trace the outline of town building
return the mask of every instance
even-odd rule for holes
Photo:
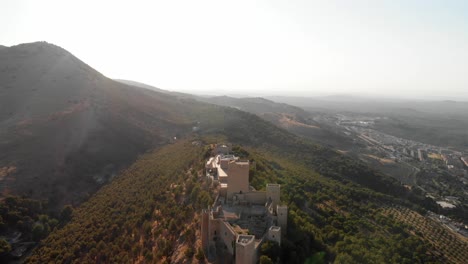
[[[424,161],[427,157],[427,152],[423,149],[418,149],[418,160],[420,161]]]
[[[466,169],[467,167],[468,169],[468,156],[464,156],[466,157],[461,157],[461,161],[462,161]]]

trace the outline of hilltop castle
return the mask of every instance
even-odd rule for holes
[[[215,156],[208,160],[205,167],[207,176],[211,178],[214,184],[218,186],[219,193],[211,208],[203,210],[201,228],[202,246],[209,259],[222,256],[226,259],[233,258],[236,263],[256,263],[259,257],[260,246],[267,240],[275,241],[281,245],[281,237],[287,230],[287,206],[280,204],[280,184],[267,184],[266,191],[257,191],[249,185],[249,177],[250,161],[242,161],[233,155],[228,154],[231,150],[230,146],[223,144],[215,147],[214,152]]]

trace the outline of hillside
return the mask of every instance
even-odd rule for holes
[[[180,98],[191,99],[198,99],[203,98],[198,96],[190,94],[179,92],[164,90],[150,85],[143,83],[129,80],[117,79],[113,79],[117,82],[133,86],[155,91],[176,96]]]
[[[464,152],[468,152],[468,133],[467,129],[468,125],[468,107],[462,111],[456,114],[448,114],[420,112],[412,112],[397,114],[390,114],[388,119],[383,120],[379,120],[376,123],[376,129],[383,131],[389,134],[408,139],[419,140],[424,143],[456,149]]]
[[[233,108],[255,114],[265,120],[270,122],[295,134],[306,138],[323,145],[338,149],[347,149],[352,148],[353,144],[352,140],[344,136],[332,126],[323,123],[319,123],[314,120],[314,115],[298,107],[284,103],[280,103],[259,97],[252,97],[236,98],[228,96],[200,96],[183,93],[167,91],[145,84],[133,81],[123,80],[115,80],[124,83],[133,85],[140,87],[163,92],[177,97],[183,99],[193,99],[197,101]]]
[[[157,92],[167,93],[167,91],[163,90],[153,86],[138,82],[129,80],[118,79],[114,79],[115,81],[126,84],[132,86],[143,88],[150,90],[159,91]]]
[[[112,178],[118,171],[132,163],[139,155],[152,148],[166,144],[174,137],[190,132],[197,117],[193,104],[185,102],[174,96],[123,84],[109,79],[93,69],[62,48],[43,42],[38,42],[5,48],[0,51],[0,142],[0,172],[0,194],[26,194],[32,197],[49,199],[56,204],[67,202],[77,203],[95,191],[99,186]],[[204,107],[194,106],[202,112]]]
[[[450,251],[438,244],[431,245],[425,234],[414,233],[411,223],[389,215],[389,208],[404,208],[416,216],[421,208],[403,197],[416,201],[416,196],[394,182],[338,154],[304,142],[287,133],[277,131],[267,134],[264,141],[257,142],[258,133],[270,125],[251,115],[228,111],[224,115],[237,115],[247,123],[257,121],[261,127],[250,133],[243,127],[236,129],[225,122],[224,132],[180,141],[140,158],[137,162],[75,211],[71,222],[62,229],[54,231],[28,259],[29,263],[62,262],[162,263],[166,261],[190,263],[196,263],[204,258],[200,250],[198,230],[200,223],[199,211],[208,206],[216,194],[203,177],[204,160],[209,154],[209,144],[228,138],[244,145],[234,147],[234,154],[257,162],[250,181],[255,188],[260,189],[268,182],[279,182],[283,187],[282,197],[290,208],[288,233],[279,252],[272,254],[285,263],[303,263],[307,259],[325,255],[325,260],[340,263],[462,263],[463,257],[459,254],[466,246],[460,238],[453,236],[441,226],[436,226],[443,235],[452,236],[451,242],[459,248],[455,251]],[[364,178],[373,179],[373,184],[360,185]],[[237,138],[236,133],[244,130],[244,139]],[[303,160],[299,159],[304,153],[311,153]],[[340,167],[332,166],[340,163]]]
[[[271,97],[272,100],[259,97],[244,97],[238,98],[227,96],[200,96],[183,93],[167,91],[161,90],[163,92],[185,99],[193,99],[197,101],[223,106],[231,107],[236,109],[254,114],[294,134],[308,139],[319,144],[345,151],[352,150],[355,146],[355,141],[349,137],[345,136],[342,131],[335,126],[328,124],[321,119],[322,113],[311,112],[290,104],[281,102],[282,96],[277,102],[278,97]],[[152,90],[159,90],[161,89],[149,85],[137,82],[125,80],[117,80],[117,81],[134,85]]]
[[[261,118],[287,130],[292,133],[303,137],[313,141],[319,144],[339,149],[345,149],[349,148],[353,145],[353,141],[341,134],[332,127],[325,124],[316,122],[312,114],[298,107],[283,103],[276,102],[262,98],[235,98],[227,96],[219,96],[206,98],[200,97],[196,97],[197,100],[211,103],[222,106],[227,106],[258,115]]]

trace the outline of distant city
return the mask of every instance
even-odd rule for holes
[[[464,185],[468,185],[468,155],[454,149],[446,148],[423,143],[413,140],[405,139],[389,135],[374,128],[375,121],[384,117],[371,117],[363,115],[352,115],[336,114],[335,124],[345,130],[342,132],[348,136],[356,135],[355,139],[360,141],[371,154],[366,156],[376,159],[380,162],[388,165],[392,163],[399,164],[403,164],[413,169],[413,173],[409,174],[407,179],[399,179],[406,184],[407,188],[420,188],[426,193],[426,197],[433,199],[443,208],[451,209],[460,206],[460,197],[445,194],[439,190],[445,187],[443,182],[435,182],[430,177],[436,174],[443,174],[453,178],[455,180],[461,181]],[[429,211],[428,216],[432,219],[441,223],[446,227],[467,237],[468,237],[468,227],[462,223],[454,221],[444,215],[440,215]],[[432,188],[427,188],[427,180],[431,181],[431,184],[439,185]],[[426,179],[427,175],[430,179]]]

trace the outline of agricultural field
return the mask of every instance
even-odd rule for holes
[[[409,228],[411,233],[420,237],[429,242],[433,248],[433,254],[436,254],[438,259],[443,263],[465,263],[468,258],[468,239],[458,234],[451,231],[435,221],[416,212],[410,209],[402,207],[388,207],[384,210],[384,214],[393,216],[395,220],[404,224]]]

